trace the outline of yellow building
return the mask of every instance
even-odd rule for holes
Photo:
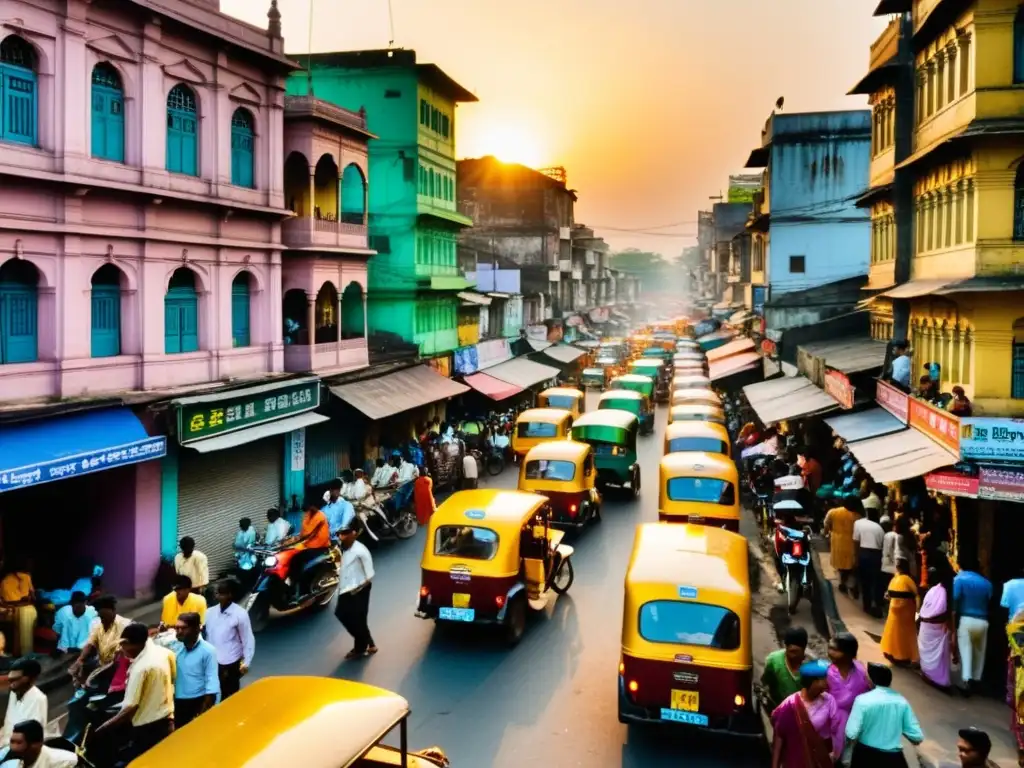
[[[942,365],[942,391],[961,385],[974,403],[975,415],[1024,415],[1024,212],[1024,64],[1024,39],[1024,17],[1019,0],[883,0],[883,4],[911,8],[915,78],[914,125],[910,154],[896,169],[908,168],[913,178],[913,250],[909,281],[873,301],[873,329],[884,339],[885,297],[910,302],[909,339],[914,349],[913,381],[923,374],[924,363],[937,362]],[[889,276],[894,230],[883,193],[872,202],[872,217],[878,226],[872,249],[871,285],[882,289]],[[884,107],[876,120],[878,154],[872,166],[872,187],[883,187],[888,176],[889,126]],[[888,103],[884,83],[871,93],[873,108]]]

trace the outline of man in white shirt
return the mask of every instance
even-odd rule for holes
[[[399,458],[398,471],[398,484],[403,485],[418,478],[419,472],[415,464],[406,460],[404,456]]]
[[[387,463],[384,458],[378,458],[376,462],[376,469],[371,479],[371,486],[376,489],[381,488],[386,488],[394,484],[397,477],[397,473],[394,467]]]
[[[287,520],[284,519],[277,508],[270,508],[267,513],[268,524],[265,536],[264,541],[267,546],[271,546],[276,545],[288,537],[291,527]]]
[[[39,662],[31,658],[20,658],[11,665],[8,677],[10,692],[2,730],[0,734],[0,753],[10,745],[14,726],[24,721],[35,720],[45,725],[48,721],[48,701],[46,696],[35,684],[42,670]]]
[[[79,763],[77,755],[71,751],[52,748],[44,745],[44,727],[42,723],[33,719],[17,722],[11,737],[11,757],[18,761],[12,764],[20,768],[75,768]]]
[[[367,496],[369,491],[364,479],[365,473],[361,470],[355,470],[355,473],[349,470],[342,473],[342,478],[344,482],[341,492],[341,497],[354,504],[363,500]]]
[[[469,490],[478,488],[478,467],[476,458],[472,453],[467,451],[462,459],[463,479],[463,488]]]
[[[191,579],[194,593],[202,594],[209,583],[209,573],[207,556],[195,548],[195,543],[192,537],[187,536],[180,539],[179,546],[182,551],[175,555],[174,564],[176,573],[183,576],[187,576]]]
[[[854,523],[853,534],[854,547],[857,553],[858,573],[864,611],[875,616],[880,615],[886,585],[882,577],[882,554],[885,532],[879,523],[877,510],[867,510],[867,515],[863,516]],[[849,499],[846,504],[847,508],[863,515],[865,511],[859,499]]]
[[[343,529],[340,536],[342,553],[339,594],[335,615],[355,641],[355,645],[345,658],[351,660],[374,654],[378,651],[368,627],[368,614],[370,594],[374,572],[372,558],[368,549],[357,540],[359,533],[359,521],[355,520]]]

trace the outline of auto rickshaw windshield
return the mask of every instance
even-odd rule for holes
[[[576,465],[573,461],[561,460],[532,460],[526,462],[524,472],[525,480],[546,480],[570,482],[574,480],[576,475]]]
[[[434,554],[438,556],[477,560],[492,560],[498,552],[499,546],[499,535],[493,530],[476,526],[442,525],[436,529],[434,544]]]
[[[721,606],[689,601],[665,600],[652,600],[640,606],[638,627],[640,636],[648,642],[678,645],[688,645],[730,651],[738,649],[741,643],[740,619],[734,612]]]
[[[682,436],[668,440],[667,453],[684,452],[703,452],[730,455],[729,445],[724,441],[713,437],[691,436]]]
[[[557,436],[557,424],[546,422],[522,422],[517,425],[517,436],[523,438],[545,438]]]
[[[570,395],[550,395],[546,397],[546,403],[547,407],[565,409],[571,409],[575,406],[579,399]]]
[[[716,478],[700,477],[672,477],[667,480],[666,489],[668,500],[675,502],[690,502],[716,504],[731,506],[735,504],[735,486],[730,482]]]

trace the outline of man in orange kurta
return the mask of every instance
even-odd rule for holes
[[[436,504],[433,492],[433,482],[424,466],[419,468],[419,476],[414,482],[413,490],[415,511],[419,525],[423,526],[427,524],[431,516],[436,509]]]
[[[832,566],[840,573],[840,591],[844,593],[848,591],[847,583],[856,567],[856,559],[853,538],[854,523],[859,519],[859,514],[844,507],[836,507],[828,512],[824,520],[824,532],[830,536],[830,556]]]

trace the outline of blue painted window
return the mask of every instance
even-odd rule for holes
[[[250,112],[242,108],[237,108],[232,117],[231,150],[231,172],[232,184],[249,188],[255,188],[254,169],[254,121]]]
[[[11,259],[0,267],[0,364],[33,362],[38,359],[37,329],[38,309],[37,293],[38,273],[32,264],[23,260]]]
[[[341,190],[341,218],[342,222],[361,225],[365,224],[365,181],[361,170],[356,164],[349,164],[345,169],[342,175]]]
[[[92,101],[91,128],[92,156],[124,163],[124,97],[122,81],[117,71],[109,63],[100,63],[94,67],[92,75]]]
[[[234,279],[232,286],[231,306],[232,312],[232,339],[233,347],[248,347],[250,343],[250,279],[247,272],[241,272]]]
[[[115,266],[108,264],[96,271],[92,279],[91,306],[91,356],[95,358],[119,355],[121,351],[120,326],[120,307],[121,303],[120,272]]]
[[[25,40],[16,35],[10,35],[0,42],[0,138],[4,141],[33,145],[37,144],[37,79],[35,71],[36,58],[34,50]]]
[[[169,93],[167,103],[167,149],[166,167],[168,171],[194,176],[198,176],[198,119],[195,93],[185,84],[177,84]]]
[[[1018,9],[1013,28],[1013,83],[1024,83],[1024,7]]]
[[[1013,399],[1024,399],[1024,343],[1014,343],[1013,347],[1012,372],[1012,393],[1011,395]]]
[[[198,342],[198,300],[194,273],[186,268],[179,268],[173,273],[165,299],[165,353],[172,354],[197,351],[199,347]]]

